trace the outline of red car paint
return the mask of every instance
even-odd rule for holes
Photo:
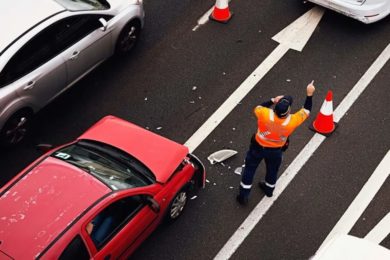
[[[188,148],[182,145],[163,137],[123,120],[111,116],[107,116],[84,133],[79,139],[86,139],[99,141],[119,148],[135,157],[146,165],[155,175],[158,182],[165,183],[179,164],[188,153]]]
[[[86,258],[103,259],[126,259],[158,225],[166,214],[171,201],[180,190],[185,187],[197,176],[200,185],[204,186],[205,175],[204,168],[198,160],[189,155],[186,147],[150,132],[123,120],[110,116],[104,118],[91,128],[76,141],[88,139],[107,143],[120,149],[132,155],[149,167],[155,175],[157,182],[145,186],[119,190],[114,190],[87,172],[65,161],[49,156],[62,147],[54,149],[38,159],[4,186],[0,190],[0,258],[29,259],[35,258],[46,259],[57,259],[64,256],[77,241],[87,254]],[[122,202],[134,198],[152,198],[154,202],[158,204],[160,211],[155,210],[141,199],[135,213],[122,222],[100,249],[96,247],[87,230],[87,225],[104,209],[113,204]],[[149,158],[154,155],[159,158]],[[162,162],[161,168],[157,166]]]

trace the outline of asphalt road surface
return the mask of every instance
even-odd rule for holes
[[[145,0],[146,24],[139,45],[129,57],[109,60],[36,115],[32,133],[24,143],[15,148],[0,151],[0,185],[4,184],[41,154],[34,149],[37,143],[62,144],[75,138],[103,116],[110,114],[123,118],[181,143],[185,143],[192,135],[279,44],[271,38],[314,6],[298,1],[250,0],[230,2],[229,6],[235,17],[227,24],[209,22],[194,31],[198,19],[213,6],[214,0],[191,0]],[[133,255],[133,259],[213,259],[264,196],[255,184],[251,194],[249,206],[241,207],[235,200],[241,176],[234,173],[235,168],[242,165],[250,138],[256,129],[256,122],[251,110],[257,105],[274,96],[288,94],[294,97],[293,111],[303,106],[306,84],[315,79],[316,90],[311,118],[293,134],[290,147],[285,154],[280,174],[286,169],[315,134],[307,128],[319,111],[328,90],[333,90],[333,107],[338,106],[390,42],[390,17],[370,26],[327,10],[302,52],[291,50],[276,64],[240,103],[193,152],[206,164],[208,184],[196,199],[191,200],[182,217],[172,224],[159,227]],[[230,259],[307,259],[314,254],[355,198],[390,148],[390,72],[389,61],[381,69],[341,119],[337,130],[322,143],[234,253]],[[364,237],[390,210],[390,182],[388,178],[349,233],[358,237]],[[222,149],[233,149],[239,153],[222,163],[211,165],[207,159],[208,155]],[[262,163],[255,178],[255,183],[264,178],[265,168]],[[390,238],[388,237],[381,244],[390,249]]]

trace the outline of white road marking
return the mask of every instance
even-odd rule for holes
[[[185,144],[192,153],[222,121],[241,101],[272,68],[287,52],[291,47],[293,48],[302,50],[315,28],[313,24],[317,25],[323,15],[324,11],[318,7],[313,8],[303,15],[304,19],[299,18],[289,26],[290,30],[283,30],[283,34],[278,34],[278,40],[280,43],[273,51],[244,81],[228,98],[186,142]],[[306,23],[306,27],[302,26]]]
[[[229,259],[265,214],[294,177],[296,176],[298,172],[320,145],[325,139],[325,137],[319,134],[315,134],[285,171],[283,173],[279,179],[276,186],[273,197],[269,198],[264,196],[263,198],[252,211],[246,219],[240,226],[215,257],[216,260],[225,259]],[[343,100],[337,108],[335,112],[334,118],[338,117],[336,121],[340,120],[371,81],[374,77],[386,63],[390,57],[390,44],[389,44],[358,82]]]
[[[378,166],[374,172],[358,194],[340,219],[326,238],[320,247],[321,248],[332,238],[336,235],[341,234],[347,234],[352,228],[361,215],[367,207],[387,178],[390,174],[390,151],[388,151],[384,158]],[[369,236],[375,240],[376,235],[373,233]]]
[[[390,233],[390,213],[387,213],[387,215],[370,231],[365,237],[365,239],[369,240],[375,243],[380,244]],[[389,172],[390,167],[390,163],[388,162],[387,169]]]

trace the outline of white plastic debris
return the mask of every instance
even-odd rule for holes
[[[291,82],[291,79],[286,79],[287,82]]]
[[[193,86],[192,89],[194,92],[197,88],[197,86]]]
[[[207,178],[206,181],[207,183],[211,183],[210,182]]]
[[[235,174],[241,175],[242,173],[242,167],[237,167],[234,171]]]
[[[146,101],[149,99],[146,97],[143,99]]]
[[[161,130],[163,128],[161,126],[156,128],[157,130]]]
[[[213,153],[214,154],[209,155],[207,159],[209,160],[211,164],[213,164],[221,162],[227,159],[236,154],[237,154],[237,151],[229,149],[224,149]]]
[[[230,186],[229,189],[234,189],[234,187]]]
[[[193,200],[197,198],[197,197],[195,194],[194,196],[189,199]]]

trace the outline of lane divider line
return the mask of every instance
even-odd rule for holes
[[[390,233],[390,213],[387,213],[387,215],[370,231],[365,237],[365,239],[369,240],[377,244],[380,244]],[[390,168],[390,161],[388,161],[387,169],[389,172]],[[388,153],[387,157],[389,155],[389,151]],[[386,159],[389,160],[389,158]]]
[[[316,133],[301,151],[298,155],[283,173],[279,179],[276,188],[275,188],[273,197],[269,198],[265,196],[263,198],[252,211],[214,258],[216,260],[229,259],[253,229],[259,222],[286,187],[316,150],[325,139],[326,137]],[[336,118],[336,111],[338,120],[345,114],[359,96],[369,84],[375,76],[384,66],[390,57],[390,43],[379,56],[339,105],[334,113]]]
[[[390,152],[389,150],[383,159],[369,179],[365,184],[359,193],[355,198],[343,215],[323,242],[319,250],[331,239],[335,236],[339,234],[348,234],[361,215],[379,190],[387,178],[390,174]],[[375,239],[376,235],[372,234],[368,237],[371,237]]]

